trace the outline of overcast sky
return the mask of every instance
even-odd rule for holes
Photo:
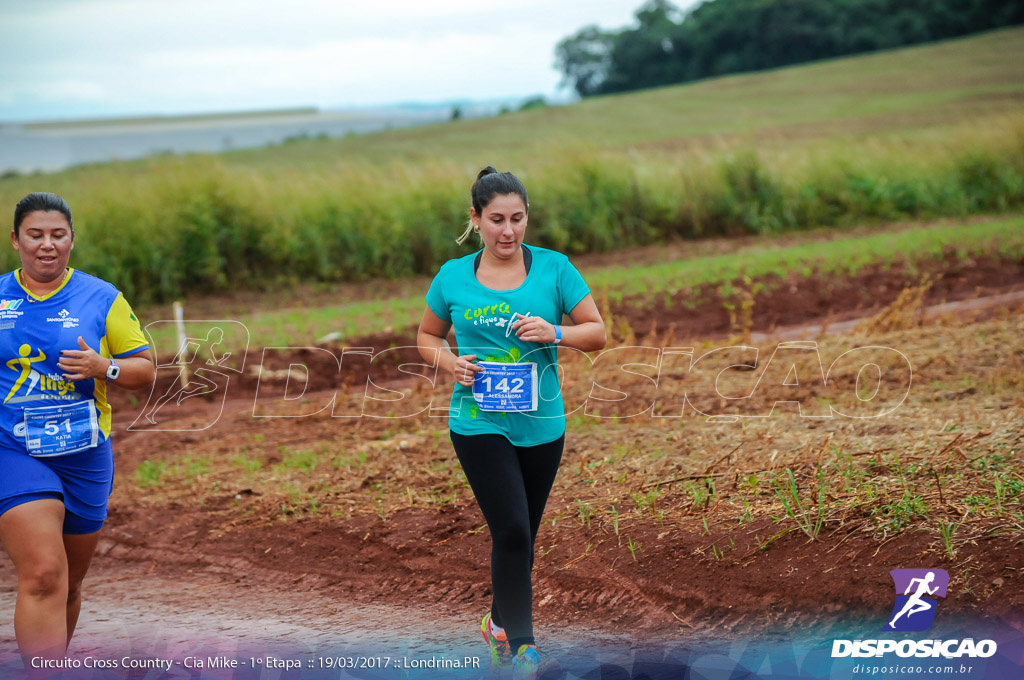
[[[402,0],[346,2],[339,0],[293,0],[289,2],[218,0],[38,0],[0,0],[0,121],[243,110],[305,106],[328,109],[381,105],[398,102],[436,102],[460,98],[519,97],[556,94],[561,75],[553,68],[556,42],[591,23],[610,30],[630,25],[642,0],[519,0],[502,4],[485,0]]]

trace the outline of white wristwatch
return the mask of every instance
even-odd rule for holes
[[[106,379],[111,380],[115,380],[119,377],[120,373],[120,368],[116,362],[112,359],[110,359],[110,365],[106,372]]]

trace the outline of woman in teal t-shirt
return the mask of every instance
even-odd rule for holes
[[[531,677],[542,663],[533,638],[531,574],[536,536],[564,446],[565,420],[557,366],[558,344],[584,351],[601,350],[605,344],[604,324],[584,279],[562,253],[523,244],[529,205],[526,189],[514,175],[488,167],[481,171],[471,190],[470,224],[459,243],[476,230],[483,243],[482,251],[445,263],[433,281],[426,296],[427,304],[417,337],[422,356],[456,379],[449,415],[450,439],[491,531],[492,608],[480,624],[496,665],[514,664],[515,677]],[[454,327],[458,356],[444,343]],[[560,327],[564,315],[568,315],[574,325]]]

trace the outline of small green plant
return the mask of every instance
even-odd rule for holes
[[[989,496],[981,494],[973,494],[965,497],[965,502],[969,507],[972,512],[982,513],[991,507],[996,504],[996,500]]]
[[[880,529],[886,533],[898,533],[907,527],[915,519],[928,517],[928,509],[922,498],[905,490],[903,495],[897,502],[885,504],[873,510],[871,515],[880,517]]]
[[[637,509],[641,511],[648,510],[653,511],[658,500],[662,493],[660,488],[656,487],[644,494],[634,491],[632,498]]]
[[[692,498],[692,507],[697,508],[709,508],[715,495],[715,487],[714,480],[710,477],[696,482],[688,481],[684,487],[686,491]]]
[[[636,554],[638,552],[642,549],[640,543],[634,541],[629,537],[627,537],[627,547],[634,561],[634,562],[638,562]]]
[[[361,450],[354,456],[337,456],[331,461],[331,465],[336,468],[357,469],[363,466],[367,461],[367,454],[365,450]]]
[[[592,518],[596,512],[592,506],[588,503],[583,502],[581,499],[576,499],[578,514],[578,522],[582,525],[586,525],[589,529]]]
[[[605,511],[612,516],[613,528],[615,535],[618,536],[619,534],[619,522],[620,514],[617,510],[613,504],[610,510]]]
[[[750,503],[745,500],[741,501],[745,508],[745,509],[737,521],[740,525],[744,524],[753,520],[753,509]]]
[[[155,486],[159,484],[167,468],[167,464],[163,461],[146,460],[141,463],[135,472],[136,483],[138,487],[145,488]]]
[[[262,461],[251,455],[247,449],[243,448],[232,460],[232,464],[237,467],[248,473],[253,473],[262,468]]]
[[[449,487],[448,494],[437,488],[430,490],[429,494],[431,502],[440,505],[448,505],[456,503],[458,500],[458,491]]]
[[[184,480],[191,480],[201,475],[209,473],[212,468],[212,462],[209,457],[204,456],[196,457],[194,453],[189,450],[184,457],[173,466],[173,473]]]
[[[1008,478],[1000,475],[996,475],[993,483],[996,497],[996,504],[998,509],[1002,514],[1004,503],[1021,495],[1024,490],[1024,481],[1018,478]]]
[[[843,481],[843,491],[848,493],[856,490],[863,480],[865,476],[863,472],[857,468],[854,459],[852,455],[833,445],[830,447],[836,458],[832,465],[836,470]]]
[[[956,555],[956,551],[953,541],[953,537],[958,526],[957,522],[940,522],[939,527],[940,535],[943,542],[944,550],[950,559],[954,559]]]
[[[314,451],[310,450],[296,451],[289,448],[279,448],[279,452],[282,453],[283,459],[281,465],[285,468],[297,469],[307,472],[311,472],[316,466],[318,461],[318,457]]]
[[[799,491],[792,469],[785,468],[785,477],[781,480],[773,479],[776,495],[782,502],[786,515],[795,521],[802,532],[812,540],[816,539],[824,523],[828,507],[825,501],[826,488],[824,471],[819,464],[815,471],[816,494],[816,502],[815,513],[811,513],[810,509],[805,510],[799,495]]]

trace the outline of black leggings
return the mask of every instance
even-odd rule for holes
[[[534,556],[534,545],[547,499],[554,481],[563,451],[564,435],[555,441],[540,445],[527,447],[514,446],[502,434],[462,435],[450,431],[451,441],[490,530],[492,541],[491,567],[493,600],[491,611],[493,623],[505,628],[513,653],[521,644],[534,644],[532,620],[532,585],[531,574]]]

